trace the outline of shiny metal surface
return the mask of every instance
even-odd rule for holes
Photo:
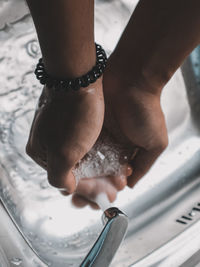
[[[94,211],[89,208],[77,209],[71,203],[71,198],[63,196],[53,188],[48,185],[45,173],[26,156],[24,149],[34,111],[41,88],[35,79],[33,71],[36,62],[40,55],[38,44],[30,16],[22,0],[0,1],[0,106],[0,197],[5,207],[0,202],[0,260],[10,266],[32,267],[39,266],[51,266],[55,267],[72,266],[79,266],[92,247],[102,229],[101,219],[102,211]],[[176,267],[185,262],[199,250],[200,194],[200,160],[199,109],[200,94],[199,81],[200,77],[199,58],[200,53],[198,48],[186,62],[183,68],[183,75],[179,69],[163,91],[162,104],[166,118],[170,144],[168,148],[154,165],[150,172],[135,186],[133,190],[127,188],[119,194],[115,205],[125,212],[129,218],[129,228],[125,239],[112,262],[110,267],[147,266]],[[128,0],[102,1],[98,0],[96,4],[96,40],[104,46],[108,53],[112,50],[137,1]]]
[[[99,267],[103,267],[101,266],[107,267],[109,266],[123,239],[126,233],[126,232],[128,225],[128,217],[118,209],[116,208],[109,208],[108,210],[104,211],[104,219],[103,219],[106,223],[104,228],[101,233],[94,245],[84,260],[81,264],[80,267],[93,267],[91,266]]]
[[[11,220],[9,215],[0,202],[0,219],[1,217],[0,224],[0,266],[3,267],[23,266],[32,267],[36,267],[34,266],[41,267],[46,267],[47,265],[43,263],[29,245],[28,245],[23,237],[16,227],[12,220]]]

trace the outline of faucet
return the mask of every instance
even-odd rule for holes
[[[102,218],[103,224],[104,222],[104,227],[102,231],[97,240],[85,258],[81,264],[80,267],[100,267],[104,266],[105,267],[109,266],[124,237],[125,236],[128,225],[128,217],[121,211],[117,208],[113,207],[104,211]]]

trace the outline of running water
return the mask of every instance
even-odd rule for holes
[[[112,206],[106,194],[105,193],[101,193],[97,195],[95,199],[95,201],[101,209],[103,212]]]

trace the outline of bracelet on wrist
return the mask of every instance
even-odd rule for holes
[[[99,77],[101,77],[105,69],[107,61],[107,57],[105,52],[103,48],[98,44],[95,43],[96,49],[96,65],[88,72],[84,75],[80,77],[71,79],[69,78],[59,79],[48,74],[45,69],[44,63],[42,58],[40,58],[35,70],[35,74],[37,79],[39,80],[42,85],[46,85],[50,88],[52,88],[57,91],[62,90],[66,91],[71,90],[77,91],[78,90],[82,87],[86,87],[90,84],[95,82]]]

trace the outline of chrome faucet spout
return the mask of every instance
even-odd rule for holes
[[[81,264],[80,267],[105,267],[109,266],[124,237],[126,233],[128,225],[128,217],[121,211],[117,208],[113,207],[108,209],[104,211],[103,218],[102,218],[105,225],[102,231],[97,240],[88,254]]]

